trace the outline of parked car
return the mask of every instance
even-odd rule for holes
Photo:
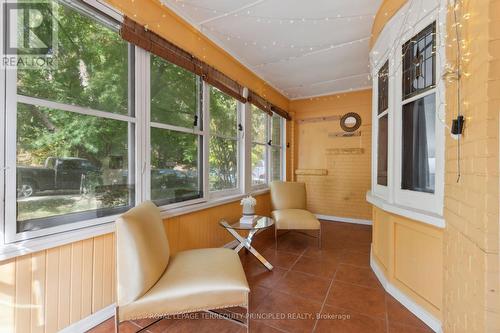
[[[29,197],[41,191],[68,190],[80,190],[82,187],[82,182],[91,175],[99,177],[100,173],[100,169],[94,165],[87,159],[70,157],[63,158],[55,157],[47,157],[44,167],[17,166],[17,193],[18,197]]]

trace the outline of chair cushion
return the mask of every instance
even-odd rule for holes
[[[142,296],[156,284],[163,274],[168,264],[170,251],[167,237],[163,222],[160,216],[160,212],[154,203],[148,201],[141,204],[122,215],[116,222],[117,276],[118,285],[117,292],[117,302],[118,306],[130,303],[136,300]]]
[[[306,188],[305,183],[293,182],[273,181],[270,186],[271,197],[271,201],[273,210],[294,209],[306,209]]]
[[[183,251],[172,256],[165,272],[158,282],[145,294],[134,302],[119,308],[120,314],[120,320],[126,320],[153,317],[158,317],[162,315],[185,313],[201,310],[221,308],[235,306],[247,306],[249,287],[238,254],[231,249],[221,248],[209,248]]]
[[[276,210],[272,212],[272,217],[274,218],[277,229],[283,229],[306,230],[316,230],[320,229],[320,223],[317,218],[313,214],[306,210],[298,209],[284,209],[282,210]]]

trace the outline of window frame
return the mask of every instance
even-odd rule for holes
[[[211,99],[210,90],[213,88],[217,89],[207,83],[204,84],[207,86],[207,91],[205,94],[204,100],[206,100],[207,110],[204,117],[207,121],[208,140],[208,145],[212,137],[218,137],[218,138],[234,140],[237,142],[237,168],[236,172],[237,180],[236,188],[210,191],[209,186],[209,180],[208,176],[210,165],[209,160],[209,148],[207,148],[207,160],[205,169],[207,169],[207,178],[205,178],[207,183],[207,192],[210,199],[241,194],[242,190],[242,184],[243,182],[241,178],[242,160],[242,140],[243,132],[237,128],[236,137],[233,138],[222,135],[212,133],[210,129],[211,112],[210,111],[210,97]],[[237,104],[237,126],[242,124],[242,114],[244,111],[244,105],[238,100],[226,94],[228,96],[234,99]],[[220,91],[220,93],[225,94],[224,92]]]
[[[268,159],[269,163],[268,172],[268,185],[273,181],[272,176],[272,148],[279,149],[280,163],[280,171],[279,169],[280,175],[279,180],[283,180],[286,173],[286,171],[284,168],[285,159],[284,154],[285,150],[284,147],[284,143],[286,139],[284,135],[286,125],[284,127],[285,120],[284,118],[274,113],[273,116],[269,116],[269,140],[272,140],[273,135],[272,130],[273,129],[272,122],[272,118],[276,117],[279,121],[280,129],[280,143],[276,144],[271,141],[271,145],[268,145]]]
[[[133,106],[133,116],[92,109],[88,107],[59,102],[31,96],[18,95],[17,88],[17,70],[12,68],[8,69],[2,68],[2,80],[5,85],[2,90],[5,94],[2,99],[5,104],[5,122],[3,127],[5,136],[5,141],[14,144],[5,144],[4,151],[2,155],[5,175],[5,181],[2,191],[4,204],[2,217],[3,221],[3,244],[9,244],[21,241],[100,225],[114,221],[122,212],[101,217],[83,218],[77,222],[72,222],[35,230],[17,232],[17,107],[18,103],[34,105],[82,115],[126,122],[134,128],[133,133],[135,139],[137,135],[137,109]],[[114,30],[118,35],[116,13],[112,14],[107,6],[94,4],[91,8],[83,8],[86,15],[95,10],[98,14],[103,13],[110,16],[109,22],[102,17],[97,18],[92,16],[87,17],[107,25],[109,29]],[[127,42],[129,52],[128,59],[129,77],[136,67],[135,60],[135,53],[138,48]],[[129,172],[134,168],[134,184],[137,177],[136,171],[137,153],[137,146],[134,139],[133,156],[129,149]],[[133,88],[129,86],[128,93],[129,102],[135,100],[134,93],[131,94]],[[65,2],[65,5],[72,7],[76,11],[82,11],[80,4],[74,6]],[[136,188],[134,196],[135,205],[139,202],[138,192]],[[74,213],[85,215],[86,211]],[[60,218],[65,215],[57,215],[53,218]],[[2,27],[0,33],[3,37],[4,32]],[[5,1],[1,1],[2,9]],[[5,13],[1,12],[2,18]],[[127,139],[130,141],[130,134]],[[3,55],[3,45],[1,50]]]
[[[202,124],[201,129],[189,128],[161,123],[151,121],[151,100],[150,96],[151,80],[151,53],[139,48],[143,54],[142,59],[142,66],[145,73],[144,90],[144,106],[143,104],[146,131],[145,136],[146,148],[143,154],[144,162],[144,174],[145,186],[140,190],[143,194],[144,200],[151,200],[151,128],[157,128],[176,132],[199,135],[202,142],[198,152],[199,156],[198,164],[199,164],[199,181],[201,184],[200,190],[204,193],[201,197],[188,200],[165,204],[157,206],[162,211],[200,203],[204,203],[208,201],[208,171],[206,166],[208,166],[208,138],[209,132],[208,128],[209,124],[208,110],[209,110],[208,84],[204,81],[197,77],[200,81],[201,104],[198,115],[201,119]]]
[[[273,181],[272,176],[272,149],[277,147],[280,151],[280,175],[279,180],[285,180],[286,176],[286,151],[285,147],[286,135],[286,120],[274,112],[272,116],[262,110],[256,106],[249,106],[250,114],[254,108],[262,112],[263,112],[266,118],[265,129],[265,138],[264,142],[256,141],[251,137],[250,152],[254,144],[265,146],[265,161],[266,179],[264,184],[252,184],[252,178],[250,181],[251,190],[257,190],[269,187],[269,184]],[[275,116],[280,122],[280,143],[276,144],[272,142],[272,120]],[[250,122],[251,120],[251,114],[250,116]],[[249,126],[252,126],[251,122]],[[251,178],[251,172],[250,173],[250,178]],[[251,161],[251,154],[250,159]]]
[[[385,56],[378,66],[373,69],[373,77],[378,78],[379,72],[386,63],[388,64],[388,104],[387,109],[379,114],[378,111],[379,105],[378,101],[379,95],[378,79],[373,80],[373,88],[372,93],[373,97],[372,104],[372,122],[373,126],[372,137],[372,189],[375,194],[389,201],[389,199],[393,185],[393,179],[391,176],[393,172],[393,130],[391,130],[391,124],[393,124],[393,92],[394,80],[390,80],[393,74],[393,60]],[[387,128],[388,134],[387,153],[388,157],[387,180],[387,186],[378,184],[378,148],[379,120],[386,114],[388,118],[388,124]]]
[[[269,147],[268,143],[270,135],[270,118],[269,114],[264,111],[256,106],[252,105],[249,107],[250,113],[250,127],[249,133],[251,137],[250,152],[250,184],[251,190],[257,190],[269,187],[270,173],[270,167],[269,163],[270,159]],[[266,171],[265,180],[263,184],[253,184],[252,177],[253,168],[252,165],[252,158],[251,153],[254,145],[259,145],[264,146],[264,156],[265,160],[264,162],[265,166],[264,167]],[[254,109],[258,110],[265,115],[265,137],[264,142],[254,140],[252,133],[253,124],[252,113]]]
[[[397,36],[401,28],[398,23],[406,12],[411,9],[409,4],[405,5],[393,19],[389,22],[388,27],[381,35],[371,52],[372,68],[372,77],[377,77],[379,69],[384,65],[385,61],[389,58],[389,99],[388,138],[388,183],[387,190],[377,184],[378,138],[378,81],[373,79],[372,119],[373,123],[372,142],[372,192],[367,196],[370,202],[378,202],[381,198],[384,205],[394,207],[412,212],[416,219],[421,220],[420,215],[439,217],[443,215],[444,189],[444,163],[445,125],[441,119],[445,111],[445,86],[442,76],[443,60],[445,56],[445,26],[446,16],[443,12],[442,3],[432,11],[422,12],[407,23],[410,28],[403,32],[402,38]],[[420,192],[401,189],[402,165],[402,106],[431,94],[435,94],[436,106],[435,148],[436,153],[435,193]],[[432,24],[434,21],[436,25],[435,46],[435,87],[425,89],[421,92],[403,100],[402,76],[403,66],[402,49],[404,44]],[[389,49],[386,45],[396,45]]]

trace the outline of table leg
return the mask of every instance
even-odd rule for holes
[[[269,270],[273,270],[273,265],[266,260],[255,248],[250,245],[255,235],[258,234],[259,230],[253,230],[249,232],[247,238],[244,238],[233,229],[229,228],[225,229],[240,243],[233,250],[238,253],[243,247],[247,249],[253,255]]]
[[[269,270],[271,270],[273,269],[273,265],[266,260],[262,255],[251,246],[249,245],[250,246],[246,247],[250,252],[251,253]]]

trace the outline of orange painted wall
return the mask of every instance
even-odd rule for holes
[[[56,332],[83,318],[113,303],[115,298],[115,241],[113,233],[90,239],[14,258],[0,263],[0,331],[24,333],[35,332]]]
[[[171,42],[187,51],[223,72],[230,77],[281,107],[288,110],[288,99],[229,54],[192,26],[169,9],[161,4],[158,0],[105,0],[112,6],[124,14],[130,17]]]
[[[461,154],[462,176],[457,184],[457,141],[446,137],[445,190],[444,214],[446,222],[446,228],[444,232],[444,331],[452,333],[457,332],[500,332],[499,209],[499,141],[500,85],[500,0],[463,0],[462,16],[470,13],[470,19],[462,20],[463,52],[465,56],[462,63],[464,75],[461,81],[462,111],[466,118],[465,132],[461,141]],[[456,93],[457,84],[454,82],[447,85],[447,100],[446,121],[449,125],[457,110]],[[451,65],[455,64],[456,47],[453,41],[453,18],[450,12],[447,26],[449,38],[447,52],[448,61]]]
[[[115,299],[115,237],[113,233],[26,255],[0,262],[0,333],[31,333],[40,332],[50,333],[56,332],[114,303]],[[217,224],[222,217],[233,223],[240,217],[241,209],[238,201],[187,214],[166,219],[165,226],[172,253],[193,248],[212,247],[219,247],[233,240],[229,233]],[[270,203],[269,194],[256,196],[257,202],[256,213],[270,216]]]
[[[327,175],[296,175],[294,179],[306,183],[308,194],[308,208],[315,213],[333,216],[371,220],[371,206],[365,201],[365,194],[370,189],[371,139],[371,90],[360,91],[300,100],[294,100],[290,102],[290,110],[296,113],[293,122],[294,130],[294,151],[293,170],[302,169],[316,169],[327,170]],[[335,116],[341,116],[349,112],[356,112],[362,117],[361,136],[349,137],[333,137],[335,133],[342,132],[339,120],[311,122],[301,122],[302,119]]]
[[[371,40],[370,41],[370,46],[373,46],[381,32],[386,24],[394,15],[408,0],[384,0],[376,14],[372,28]]]
[[[435,251],[428,257],[442,256],[442,267],[435,266],[435,271],[442,275],[442,304],[441,315],[444,332],[496,332],[500,329],[499,208],[499,166],[500,60],[500,0],[463,0],[462,15],[469,14],[469,19],[462,19],[462,53],[466,55],[462,61],[464,75],[461,80],[462,110],[466,118],[466,126],[461,142],[462,177],[457,183],[457,141],[446,135],[445,158],[445,189],[444,212],[446,227],[442,232],[442,253]],[[384,263],[392,264],[390,250],[394,244],[394,234],[386,220],[395,219],[411,224],[410,220],[375,209],[379,213],[374,213],[374,250],[377,261],[386,274],[390,276]],[[407,1],[401,0],[385,0],[377,15],[373,29],[372,45],[393,13]],[[446,84],[446,123],[450,124],[457,111],[457,82]],[[455,65],[456,46],[454,41],[453,16],[449,10],[447,21],[447,60],[450,65]],[[423,294],[408,294],[422,306]]]

